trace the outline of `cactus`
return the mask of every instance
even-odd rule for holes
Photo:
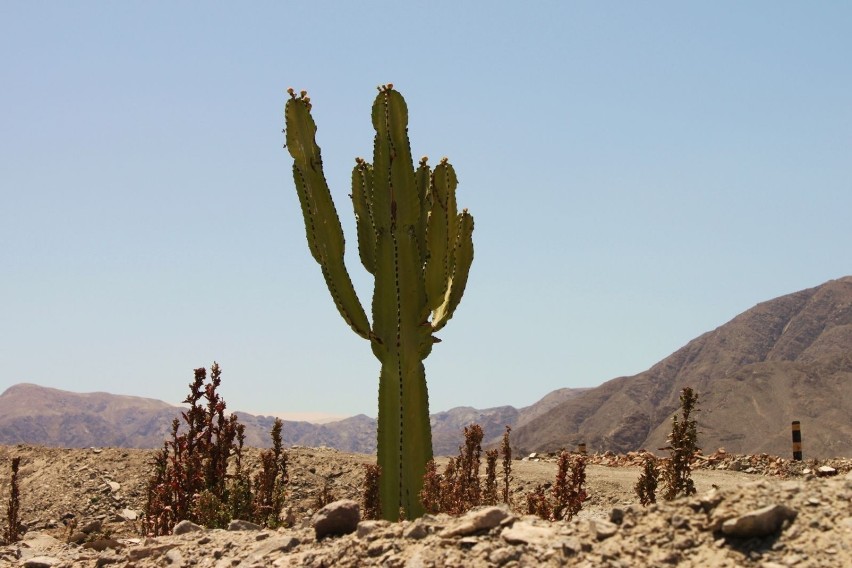
[[[431,436],[427,389],[423,362],[439,339],[433,334],[443,328],[454,314],[463,294],[473,256],[473,217],[465,210],[458,214],[455,195],[458,179],[446,157],[432,170],[423,157],[416,169],[412,159],[407,131],[408,113],[403,96],[390,85],[381,86],[372,108],[372,122],[375,129],[373,164],[358,157],[352,173],[352,202],[355,214],[360,261],[375,280],[371,324],[356,294],[344,261],[344,235],[323,171],[320,149],[315,142],[316,126],[312,118],[310,99],[303,90],[298,96],[291,88],[285,109],[286,146],[294,161],[293,175],[302,210],[310,252],[319,265],[338,312],[355,333],[370,341],[373,354],[382,363],[379,381],[378,456],[382,517],[389,520],[420,517],[424,511],[419,499],[427,462],[432,458]]]

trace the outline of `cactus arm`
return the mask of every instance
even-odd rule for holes
[[[359,253],[362,264],[369,273],[375,274],[376,234],[371,207],[373,188],[373,174],[371,165],[358,158],[352,173],[352,192],[351,196],[356,219]]]
[[[453,249],[458,228],[455,194],[457,179],[453,168],[444,158],[433,171],[430,192],[431,209],[429,215],[426,238],[429,253],[426,262],[425,275],[429,308],[434,311],[444,302],[448,283],[453,273],[454,254]]]
[[[320,265],[327,285],[338,311],[347,323],[359,336],[370,339],[371,335],[369,321],[356,293],[344,263],[344,241],[342,228],[322,168],[322,162],[320,150],[315,141],[316,126],[310,114],[310,104],[305,98],[297,99],[293,95],[285,107],[287,147],[294,160],[293,173],[303,215],[309,247],[314,258]]]
[[[418,237],[418,246],[420,253],[421,266],[425,266],[428,251],[426,238],[429,207],[429,189],[431,178],[431,171],[427,163],[427,157],[422,157],[415,173],[418,198],[420,205],[420,215],[416,229]]]
[[[474,224],[472,215],[465,209],[458,217],[458,234],[454,251],[454,272],[448,284],[446,296],[443,303],[433,312],[432,323],[433,331],[440,331],[452,317],[461,299],[468,280],[469,271],[473,258],[473,248],[472,235]]]

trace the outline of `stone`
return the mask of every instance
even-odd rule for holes
[[[201,526],[188,520],[182,520],[175,525],[173,529],[173,534],[178,535],[185,534],[191,532],[204,530]]]
[[[292,535],[280,536],[267,539],[261,544],[252,550],[250,554],[256,562],[271,554],[282,552],[288,552],[300,544],[300,540]]]
[[[166,552],[165,557],[167,562],[171,565],[178,566],[182,566],[186,565],[186,561],[185,561],[181,552],[177,549],[173,549]]]
[[[762,537],[777,533],[785,520],[794,520],[797,515],[796,511],[783,505],[774,504],[764,507],[737,517],[726,520],[722,525],[723,534],[734,537],[745,538]]]
[[[821,477],[832,476],[837,475],[837,471],[835,468],[828,466],[820,466],[817,470],[817,475]]]
[[[79,545],[85,542],[88,536],[85,532],[81,531],[76,531],[69,536],[67,542],[71,544],[75,544]]]
[[[176,544],[162,544],[164,545],[144,546],[131,549],[128,554],[129,560],[134,562],[137,561],[154,556],[158,556],[167,552],[176,546]]]
[[[137,512],[133,510],[125,508],[121,510],[120,515],[124,520],[129,521],[133,521],[137,520],[138,516]]]
[[[311,521],[317,539],[319,540],[329,536],[340,536],[351,533],[356,531],[360,518],[360,509],[359,505],[356,501],[344,499],[333,502],[325,506],[315,513]]]
[[[452,524],[444,529],[439,535],[443,538],[449,538],[459,536],[468,536],[480,532],[489,530],[496,527],[512,516],[508,509],[502,506],[491,506],[472,510],[467,513]]]
[[[611,522],[598,519],[589,519],[589,531],[599,540],[604,540],[614,535],[618,529],[618,525]]]
[[[384,520],[365,520],[359,522],[356,529],[356,536],[360,539],[371,538],[375,538],[378,529],[387,527],[390,523]]]
[[[549,527],[533,525],[524,521],[519,521],[514,523],[511,527],[504,528],[500,535],[502,539],[511,544],[523,544],[546,545],[551,544],[556,535],[555,531]]]
[[[96,519],[85,524],[79,529],[82,533],[89,534],[96,532],[102,531],[102,520]]]
[[[406,527],[403,531],[403,537],[409,539],[413,539],[418,540],[424,538],[428,535],[428,531],[426,527],[420,519],[416,519],[410,526]]]
[[[234,519],[229,522],[227,529],[229,531],[258,531],[262,529],[261,525],[248,521],[238,519]]]
[[[115,493],[116,492],[120,491],[121,487],[122,486],[118,483],[114,481],[108,481],[106,482],[111,492]]]
[[[38,556],[27,559],[22,565],[26,568],[50,568],[59,564],[61,562],[57,558],[49,556]]]

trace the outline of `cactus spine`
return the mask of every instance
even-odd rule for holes
[[[356,220],[359,254],[364,268],[375,277],[371,325],[357,296],[344,263],[344,239],[342,229],[323,171],[309,99],[303,90],[298,96],[291,88],[285,110],[287,148],[294,161],[293,174],[302,209],[310,252],[318,263],[339,313],[356,334],[370,341],[373,353],[380,362],[378,429],[378,463],[381,468],[380,495],[383,519],[396,520],[402,512],[409,519],[423,515],[423,508],[419,500],[426,464],[432,457],[428,396],[423,361],[439,339],[433,335],[447,324],[462,298],[473,256],[473,218],[467,211],[457,212],[455,193],[457,185],[456,172],[445,158],[432,170],[423,157],[415,170],[409,145],[407,105],[399,92],[389,85],[380,87],[372,108],[372,120],[375,131],[373,163],[357,158],[352,174],[352,201]]]

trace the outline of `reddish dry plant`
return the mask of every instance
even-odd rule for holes
[[[21,535],[21,527],[19,515],[20,511],[20,498],[18,482],[18,475],[21,457],[13,457],[11,466],[10,494],[7,509],[7,529],[4,536],[7,545],[18,541]]]
[[[273,447],[262,452],[260,457],[261,471],[254,476],[254,492],[251,518],[263,526],[276,527],[279,523],[279,514],[283,508],[286,485],[290,482],[287,469],[288,454],[282,450],[282,438],[281,431],[284,424],[280,418],[276,418],[271,433]]]
[[[245,437],[244,426],[238,423],[236,415],[225,416],[226,405],[217,392],[221,379],[221,370],[215,362],[211,369],[211,382],[206,385],[206,369],[195,369],[194,381],[189,385],[190,393],[184,402],[190,407],[181,413],[185,428],[181,434],[181,420],[174,419],[170,439],[153,459],[153,474],[148,481],[143,533],[154,536],[170,534],[176,522],[186,519],[213,528],[222,528],[233,518],[249,520],[268,526],[277,526],[279,513],[283,504],[284,488],[287,483],[287,454],[282,450],[281,431],[283,423],[277,419],[272,430],[273,449],[261,453],[261,472],[255,476],[253,487],[250,472],[243,466],[242,453]],[[233,453],[236,463],[233,474],[229,474],[229,459]]]
[[[482,495],[482,505],[496,505],[498,500],[497,487],[497,461],[499,454],[498,449],[486,450],[486,473],[485,486]]]
[[[663,496],[666,500],[671,500],[680,495],[687,496],[697,493],[691,475],[691,462],[699,448],[697,439],[698,435],[696,420],[692,416],[692,412],[697,412],[698,395],[689,386],[682,390],[680,397],[681,407],[681,421],[675,414],[672,419],[672,430],[668,437],[670,456],[661,471],[662,482],[665,488]]]
[[[552,510],[544,488],[541,484],[538,484],[535,489],[526,494],[527,514],[532,515],[536,515],[544,519],[550,519]]]
[[[656,492],[658,484],[659,474],[658,459],[653,455],[648,453],[644,455],[643,465],[643,469],[637,482],[634,486],[634,490],[638,497],[641,504],[645,506],[656,502]]]
[[[321,488],[314,501],[314,508],[318,510],[335,500],[335,497],[331,490],[331,487],[329,481],[325,480]]]
[[[379,482],[381,474],[381,467],[377,464],[365,464],[365,478],[363,487],[362,502],[363,518],[370,520],[377,520],[381,518],[381,506],[379,486]]]
[[[502,492],[503,502],[507,505],[511,506],[510,497],[510,487],[509,487],[511,479],[512,453],[509,437],[511,431],[511,427],[507,425],[503,438],[501,448],[503,472],[503,487]]]
[[[562,451],[558,459],[556,480],[549,500],[543,486],[539,485],[531,492],[527,494],[527,514],[534,514],[546,520],[570,520],[581,510],[587,496],[584,486],[586,477],[585,473],[586,461],[585,456]]]
[[[459,515],[479,505],[496,503],[497,499],[496,467],[497,451],[493,450],[486,455],[488,463],[484,491],[480,484],[481,444],[484,434],[480,425],[475,424],[464,428],[465,444],[459,448],[459,455],[449,460],[442,475],[438,473],[434,459],[427,463],[420,499],[427,512],[434,514],[442,512],[454,515]]]

